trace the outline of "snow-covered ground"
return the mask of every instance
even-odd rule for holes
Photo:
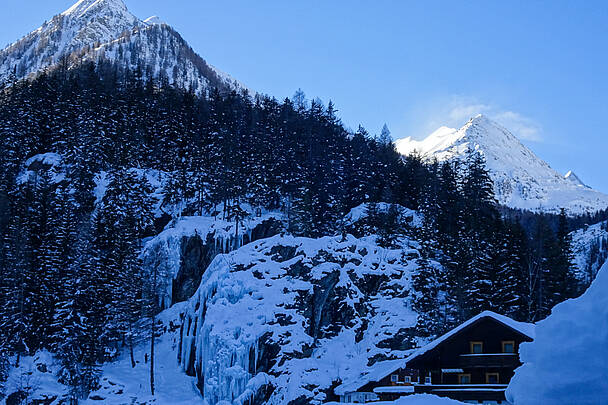
[[[116,405],[130,403],[190,405],[203,403],[200,393],[195,383],[195,379],[182,372],[177,360],[177,351],[179,343],[179,329],[180,321],[179,316],[184,304],[177,304],[159,315],[159,320],[167,330],[156,342],[155,349],[155,396],[151,396],[150,385],[150,367],[146,360],[150,354],[150,344],[147,340],[140,343],[135,349],[136,368],[132,367],[128,352],[124,353],[118,361],[104,365],[102,369],[101,388],[90,394],[88,400],[83,404],[101,404]]]
[[[395,206],[404,222],[408,223],[410,226],[418,228],[422,226],[423,222],[423,218],[420,213],[397,204]],[[351,209],[347,215],[343,219],[345,225],[352,225],[366,218],[368,205],[366,202],[360,205]],[[391,204],[383,202],[376,203],[376,208],[378,213],[385,214],[389,211]]]
[[[599,211],[608,207],[608,195],[601,193],[586,186],[572,173],[567,177],[560,174],[525,146],[505,128],[483,116],[479,115],[472,119],[460,129],[442,127],[420,142],[409,137],[397,140],[395,144],[400,153],[407,155],[416,151],[426,158],[442,161],[465,158],[467,150],[476,150],[483,154],[491,177],[494,183],[495,194],[499,202],[506,206],[534,211],[558,213],[562,207],[573,214]]]
[[[588,290],[581,297],[564,302],[556,306],[548,318],[538,323],[536,327],[536,337],[533,342],[521,344],[520,357],[524,365],[517,370],[507,390],[507,398],[515,405],[535,405],[539,404],[564,405],[595,405],[608,404],[608,261],[599,271],[597,277]]]
[[[27,401],[34,399],[47,399],[58,398],[62,396],[67,392],[66,387],[57,381],[57,375],[59,368],[53,355],[47,351],[42,351],[32,356],[21,357],[16,368],[17,359],[14,357],[10,359],[10,364],[14,366],[9,370],[9,376],[5,386],[0,391],[5,395],[9,396],[17,392],[23,392],[27,394],[23,399]]]
[[[414,395],[403,397],[394,401],[383,401],[373,402],[374,405],[460,405],[465,403],[446,398],[442,398],[434,395],[426,394],[418,394]],[[330,402],[326,405],[344,405],[345,403]]]
[[[181,405],[202,404],[203,400],[193,378],[182,372],[177,360],[177,351],[179,339],[179,316],[184,304],[178,304],[158,316],[159,330],[166,329],[165,333],[156,340],[155,373],[155,397],[150,394],[150,364],[146,361],[150,355],[150,341],[145,339],[135,347],[134,353],[137,364],[133,369],[128,352],[124,353],[117,361],[101,366],[100,389],[91,393],[87,399],[79,402],[83,404],[157,404],[161,405],[170,404]],[[49,405],[60,405],[62,399],[68,392],[68,388],[58,382],[57,374],[60,368],[56,358],[46,351],[20,359],[20,367],[11,369],[5,392],[7,395],[25,389],[29,395],[27,401],[57,398]]]

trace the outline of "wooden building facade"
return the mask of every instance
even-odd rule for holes
[[[519,358],[519,347],[521,343],[533,341],[534,335],[534,325],[515,321],[509,318],[492,312],[486,311],[466,322],[417,351],[407,359],[407,366],[417,370],[425,379],[425,383],[416,385],[415,393],[429,393],[462,401],[500,404],[505,402],[505,390],[514,374],[515,369],[521,365]]]
[[[505,390],[514,374],[514,370],[521,365],[519,358],[519,344],[534,340],[534,325],[515,321],[507,317],[489,311],[485,311],[417,350],[405,360],[382,362],[360,381],[338,387],[336,392],[343,403],[364,403],[378,401],[392,401],[402,396],[417,393],[426,393],[471,403],[494,404],[505,404]]]

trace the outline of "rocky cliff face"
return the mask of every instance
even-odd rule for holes
[[[578,279],[582,281],[585,285],[590,285],[596,276],[601,266],[605,263],[608,258],[608,221],[603,221],[599,223],[579,229],[571,233],[572,241],[572,248],[574,255],[574,263]]]
[[[356,238],[352,236],[311,239],[277,235],[247,245],[228,254],[218,255],[203,274],[199,289],[185,306],[178,354],[183,370],[197,379],[201,393],[209,404],[217,404],[224,400],[234,404],[253,404],[320,403],[331,398],[331,388],[341,381],[357,375],[368,365],[380,359],[403,357],[415,344],[414,328],[417,317],[411,306],[411,276],[416,269],[417,243],[404,238],[401,249],[384,249],[377,246],[373,237]]]
[[[172,297],[171,304],[185,301],[194,295],[200,284],[203,274],[212,261],[217,255],[222,253],[223,245],[217,243],[214,233],[210,233],[204,240],[197,233],[193,236],[183,236],[181,243],[181,250],[180,267],[175,277],[172,281]],[[283,229],[283,224],[279,221],[271,218],[256,225],[244,236],[243,244],[249,243],[264,238],[276,235]],[[226,245],[229,250],[233,244],[230,243]]]
[[[284,229],[281,213],[271,212],[258,216],[251,216],[241,222],[237,228],[235,222],[222,220],[211,217],[183,217],[170,223],[163,232],[147,241],[142,252],[142,259],[145,267],[150,274],[155,270],[161,282],[161,286],[165,291],[161,298],[161,308],[167,308],[176,303],[184,301],[193,296],[199,286],[202,277],[211,262],[218,254],[227,253],[251,242],[278,234]]]

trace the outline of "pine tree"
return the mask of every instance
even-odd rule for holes
[[[553,266],[551,270],[551,289],[554,296],[554,303],[556,304],[577,295],[579,287],[574,275],[575,268],[574,263],[574,255],[572,247],[572,239],[568,225],[567,217],[564,209],[561,209],[558,221],[558,228],[556,234],[557,251]]]
[[[386,248],[395,247],[397,240],[402,232],[401,224],[402,222],[400,210],[396,204],[390,204],[386,213],[382,213],[380,216],[380,221],[378,231],[378,236],[377,241],[379,245]]]
[[[413,306],[418,315],[416,327],[419,335],[427,337],[436,336],[444,331],[444,315],[441,310],[442,304],[439,297],[440,292],[443,288],[440,271],[427,257],[424,253],[417,261],[418,268],[413,277],[412,286],[415,291]]]

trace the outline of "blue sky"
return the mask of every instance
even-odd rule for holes
[[[441,125],[460,126],[472,115],[482,112],[496,119],[517,135],[541,157],[562,173],[572,169],[589,185],[608,193],[607,162],[608,136],[608,1],[451,1],[345,0],[325,1],[231,0],[215,1],[193,0],[125,0],[131,11],[141,19],[156,14],[178,30],[197,52],[211,63],[255,89],[281,98],[292,95],[299,86],[310,96],[335,101],[345,125],[355,128],[360,122],[374,134],[386,121],[395,138],[410,136],[422,138]],[[0,19],[0,46],[12,42],[71,5],[72,0],[2,0]]]

